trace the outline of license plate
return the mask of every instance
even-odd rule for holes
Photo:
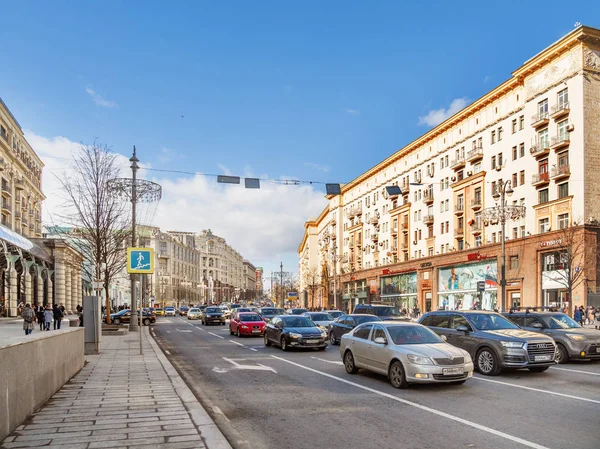
[[[262,331],[258,330],[253,330],[252,333],[259,333]]]
[[[596,347],[596,353],[600,353],[600,347]]]
[[[552,357],[549,355],[537,355],[539,356],[535,356],[534,360],[537,361],[548,361],[552,360]]]
[[[310,340],[306,340],[306,343],[309,344],[315,344],[319,343],[319,340],[315,340],[314,339]]]
[[[443,375],[453,375],[462,374],[463,372],[463,368],[461,367],[459,368],[443,368]]]

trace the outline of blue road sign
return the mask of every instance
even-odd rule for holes
[[[150,274],[154,273],[154,248],[127,248],[127,272],[134,274]]]

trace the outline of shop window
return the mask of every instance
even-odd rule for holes
[[[562,230],[568,228],[569,226],[569,215],[567,212],[566,214],[562,214],[558,215],[558,228]]]
[[[511,255],[509,260],[510,262],[510,269],[512,269],[514,270],[519,268],[519,256],[517,255]]]

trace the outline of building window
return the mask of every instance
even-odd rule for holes
[[[517,159],[518,155],[517,146],[513,146],[515,147],[512,147],[512,159],[513,161]]]
[[[557,93],[557,109],[559,110],[564,109],[569,107],[568,93],[568,89],[564,89]]]
[[[494,130],[492,131],[491,132],[491,144],[494,144],[496,141],[496,131]]]
[[[449,221],[447,221],[446,224],[445,228],[445,232],[448,233],[449,231]]]
[[[525,227],[523,224],[520,228],[520,237],[523,238],[525,237]]]
[[[562,214],[558,215],[558,228],[561,230],[565,229],[569,227],[569,215],[567,212],[566,214]]]
[[[491,170],[496,169],[496,156],[492,156],[491,159]]]
[[[495,232],[493,233],[492,234],[492,243],[497,243],[497,237]]]
[[[4,138],[5,139],[7,139],[7,131],[5,127],[0,125],[0,136]]]
[[[475,235],[475,247],[480,247],[482,244],[482,239],[481,235],[477,235],[476,237]]]
[[[513,134],[517,132],[517,119],[513,119],[512,122],[512,132]]]
[[[568,121],[569,120],[563,120],[557,124],[558,137],[558,141],[560,142],[564,141],[569,140],[569,132],[567,131]]]
[[[543,233],[551,231],[550,230],[550,225],[549,218],[539,219],[539,233]]]
[[[569,196],[568,182],[566,183],[565,183],[558,185],[558,198],[564,198]]]
[[[503,153],[499,153],[498,156],[498,164],[499,168],[502,168],[503,164]]]
[[[519,146],[519,157],[524,157],[525,153],[525,143],[521,143]]]
[[[433,256],[434,254],[434,249],[433,247],[429,247],[428,250],[428,256]]]
[[[559,168],[569,167],[569,157],[568,152],[569,151],[558,154],[558,164]]]
[[[458,250],[463,250],[464,248],[464,241],[465,240],[461,239],[459,240],[458,241]]]
[[[549,200],[549,193],[548,189],[543,189],[539,191],[539,199],[538,203],[541,204],[547,203]]]
[[[542,119],[547,118],[548,114],[548,100],[546,99],[538,103],[538,120]]]
[[[473,170],[475,174],[480,173],[482,170],[482,165],[481,161],[479,161],[475,163],[473,167]]]
[[[510,269],[514,270],[519,268],[519,256],[517,255],[511,255],[509,261],[510,259]]]
[[[518,185],[518,177],[517,173],[514,173],[512,176],[512,185],[513,187],[517,187]]]
[[[524,185],[525,183],[525,172],[523,169],[519,174],[520,181],[519,183],[520,185]]]
[[[498,141],[501,141],[503,137],[503,129],[504,128],[500,127],[498,129]]]
[[[524,115],[521,115],[519,118],[519,130],[523,130],[525,125],[525,119]]]

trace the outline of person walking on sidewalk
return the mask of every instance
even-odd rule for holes
[[[53,326],[54,330],[60,329],[61,327],[61,322],[63,318],[63,312],[57,304],[54,304],[53,313],[54,322]]]
[[[45,330],[48,331],[50,330],[50,324],[52,321],[54,316],[53,311],[50,305],[47,305],[45,310],[44,312]]]
[[[25,331],[25,335],[30,335],[34,328],[34,322],[36,318],[35,312],[30,306],[30,304],[26,304],[21,313],[24,321],[23,324],[23,328]]]
[[[44,304],[38,304],[36,308],[36,312],[37,322],[39,323],[40,331],[44,331],[45,326],[44,321],[45,323],[44,314],[45,309],[43,305]]]

